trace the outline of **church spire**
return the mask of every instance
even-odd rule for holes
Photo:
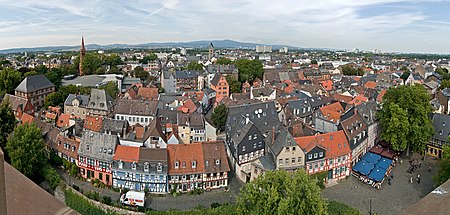
[[[80,56],[79,71],[79,76],[83,76],[84,75],[82,65],[84,56],[85,56],[86,51],[84,43],[84,38],[82,35],[81,45],[80,52]]]

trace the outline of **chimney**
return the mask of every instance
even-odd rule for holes
[[[6,195],[6,188],[5,181],[6,181],[4,169],[4,155],[0,147],[0,214],[7,214]]]

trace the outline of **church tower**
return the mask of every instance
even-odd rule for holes
[[[214,54],[214,47],[212,42],[211,41],[209,48],[209,59],[207,60],[211,60]]]
[[[84,38],[82,37],[80,52],[80,56],[79,71],[79,76],[83,76],[84,75],[82,65],[83,59],[85,55],[86,51],[84,43]]]

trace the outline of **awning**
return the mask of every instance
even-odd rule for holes
[[[379,154],[380,155],[384,149],[383,148],[383,147],[377,145],[377,146],[372,147],[369,151],[375,154]]]
[[[385,149],[381,154],[382,156],[387,158],[392,159],[394,158],[395,154],[392,150],[388,149]]]
[[[366,162],[367,161],[361,160],[360,161],[356,163],[353,167],[353,171],[355,171],[363,175],[368,175],[373,168],[374,168],[374,164]]]
[[[380,167],[387,170],[393,161],[391,159],[385,158],[381,158],[383,159],[380,159],[376,165],[378,167]]]
[[[366,160],[365,161],[370,163],[375,164],[381,159],[381,156],[370,152],[367,152],[362,158],[362,160]]]
[[[370,172],[371,173],[367,176],[371,179],[377,182],[378,182],[382,181],[384,177],[386,172],[387,172],[387,170],[380,167],[376,167]]]

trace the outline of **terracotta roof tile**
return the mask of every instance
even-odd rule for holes
[[[351,104],[352,104],[356,106],[363,104],[363,103],[368,102],[368,98],[361,94],[357,96],[350,102],[348,103]]]
[[[299,146],[304,150],[308,152],[317,146],[322,148],[326,150],[326,158],[330,158],[347,154],[352,153],[345,134],[343,131],[337,131],[335,132],[329,132],[329,133],[312,136],[298,137],[294,138]]]
[[[158,88],[146,87],[141,87],[139,88],[138,89],[138,95],[146,99],[153,100],[157,100],[158,98]]]
[[[34,120],[34,117],[26,113],[24,113],[23,115],[22,113],[21,120],[22,124],[32,124]]]
[[[331,121],[336,122],[340,119],[342,114],[344,114],[344,110],[345,111],[341,104],[338,102],[336,102],[329,105],[324,106],[319,109],[323,116],[327,119]]]
[[[125,162],[138,162],[139,160],[139,154],[140,148],[138,147],[134,147],[121,145],[117,145],[116,148],[115,154],[114,155],[113,160],[121,160]]]
[[[65,127],[69,127],[70,125],[70,119],[73,117],[69,114],[61,114],[58,118],[57,123],[56,121],[56,126],[59,128]]]
[[[384,88],[378,95],[376,99],[377,102],[382,102],[383,97],[386,93],[386,91]]]
[[[365,88],[374,89],[375,89],[376,85],[377,87],[377,82],[373,81],[368,81],[364,86]]]
[[[85,117],[84,126],[82,126],[86,129],[97,132],[101,132],[100,131],[102,127],[103,122],[103,118],[102,117],[94,116],[89,116],[89,115]]]
[[[190,144],[183,144],[169,145],[167,146],[168,154],[169,170],[169,174],[182,174],[201,173],[205,171],[202,144],[200,143],[194,143]],[[192,167],[192,161],[196,161],[196,168]],[[178,162],[178,168],[175,168],[175,163]]]
[[[335,94],[334,93],[333,98],[336,100],[340,102],[348,103],[352,101],[353,99],[353,97],[345,95],[339,94]]]
[[[319,83],[325,90],[329,91],[333,89],[333,82],[330,80],[327,80],[323,81],[319,82]]]

